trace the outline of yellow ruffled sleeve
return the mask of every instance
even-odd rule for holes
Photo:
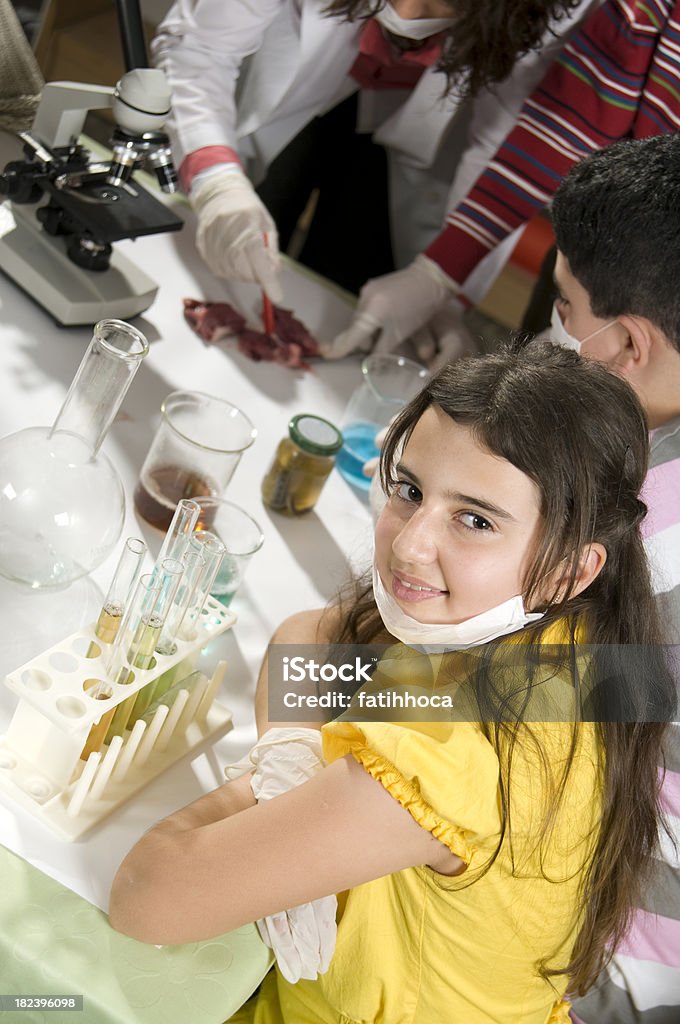
[[[547,1024],[571,1024],[570,1010],[571,1004],[568,1000],[564,999],[554,1005],[549,1019]]]
[[[485,862],[490,848],[495,848],[500,826],[498,789],[499,765],[495,751],[476,724],[464,722],[425,723],[365,722],[360,723],[338,720],[325,725],[322,730],[324,756],[329,763],[350,754],[426,829],[471,867]]]

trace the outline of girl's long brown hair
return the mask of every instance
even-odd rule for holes
[[[447,34],[438,67],[447,77],[448,86],[463,96],[473,96],[482,88],[502,82],[511,72],[517,59],[540,45],[541,40],[549,28],[558,26],[559,21],[578,4],[579,0],[449,0],[454,24]],[[327,14],[342,17],[349,21],[370,17],[383,7],[385,0],[332,0],[325,9]]]
[[[546,611],[538,625],[525,630],[538,665],[542,634],[559,618],[570,623],[572,644],[566,645],[564,657],[575,686],[575,717],[570,758],[547,803],[540,840],[554,827],[577,745],[579,720],[597,721],[603,752],[603,812],[593,856],[582,883],[578,919],[580,928],[569,963],[561,968],[549,967],[549,951],[538,967],[542,976],[568,975],[570,991],[582,993],[590,987],[627,930],[633,905],[656,848],[659,822],[664,822],[659,805],[659,773],[666,722],[674,717],[675,686],[667,665],[639,524],[647,510],[638,497],[647,470],[648,436],[643,412],[630,386],[598,364],[581,360],[575,353],[535,341],[522,349],[461,361],[442,370],[402,412],[390,429],[381,456],[382,484],[389,493],[395,456],[426,409],[435,404],[456,422],[468,426],[488,451],[509,461],[536,483],[541,493],[542,535],[525,581],[524,604]],[[480,718],[500,757],[501,837],[492,864],[505,838],[512,842],[511,765],[516,742],[531,732],[518,709],[503,705],[482,660],[475,684]],[[359,583],[333,642],[362,643],[389,640],[373,600],[371,585]],[[606,547],[607,560],[597,579],[582,593],[572,597],[578,563],[572,556],[594,540]],[[576,622],[585,624],[594,675],[585,712],[577,673],[572,671]],[[545,598],[545,580],[563,565],[572,566],[567,578],[555,579],[554,591]]]

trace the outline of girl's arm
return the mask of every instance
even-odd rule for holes
[[[416,822],[409,813],[351,757],[343,758],[323,770],[309,782],[274,799],[255,806],[247,776],[226,785],[167,818],[152,829],[129,851],[114,880],[109,911],[112,927],[138,940],[159,944],[178,944],[210,938],[271,914],[412,866],[426,864],[443,873],[456,874],[465,864]]]
[[[340,613],[338,607],[334,606],[326,609],[318,609],[296,613],[287,618],[278,628],[272,637],[270,644],[300,644],[305,645],[316,644],[323,645],[328,643]],[[261,666],[258,678],[255,699],[255,713],[258,735],[262,736],[269,728],[280,727],[286,728],[307,727],[320,730],[322,722],[289,721],[281,722],[270,720],[269,712],[268,665],[268,654],[266,653]]]

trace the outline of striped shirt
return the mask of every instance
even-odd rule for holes
[[[678,850],[662,832],[659,852],[655,860],[650,880],[644,889],[642,906],[635,911],[631,929],[609,966],[593,989],[583,998],[575,1001],[571,1017],[582,1024],[680,1024],[680,723],[671,727],[666,752],[666,768],[662,788],[662,801],[668,822],[678,844]],[[650,467],[642,495],[650,510],[642,526],[646,550],[650,560],[654,586],[664,619],[669,629],[667,641],[680,644],[680,417],[652,432],[650,440]]]
[[[680,0],[605,0],[572,37],[522,108],[515,126],[464,200],[447,217],[446,225],[425,253],[461,286],[477,264],[514,230],[546,206],[570,167],[586,155],[624,137],[640,138],[680,130]]]

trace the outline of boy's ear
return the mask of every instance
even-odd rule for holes
[[[621,336],[619,353],[614,361],[617,370],[625,374],[641,370],[646,368],[650,360],[656,333],[649,320],[643,317],[625,315],[618,318],[618,323],[625,329],[625,334]]]

